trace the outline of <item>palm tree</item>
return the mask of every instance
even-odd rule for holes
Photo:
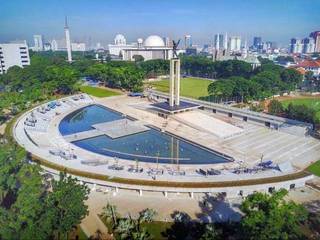
[[[135,224],[133,220],[130,218],[125,218],[127,219],[123,219],[119,220],[118,224],[116,228],[116,232],[118,232],[120,236],[120,239],[132,239],[132,233],[133,233],[135,228]]]
[[[157,212],[155,210],[147,208],[147,209],[142,210],[139,214],[139,221],[142,222],[152,222],[157,214]]]
[[[113,226],[114,228],[117,224],[117,213],[116,206],[114,205],[112,205],[108,202],[106,206],[103,209],[103,211],[102,216],[107,219],[112,219]]]

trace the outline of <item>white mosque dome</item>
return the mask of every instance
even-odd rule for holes
[[[164,41],[163,40],[160,36],[154,35],[150,35],[152,36],[147,37],[145,41],[144,42],[144,46],[147,47],[164,47],[165,45]]]
[[[117,34],[114,40],[116,46],[117,45],[126,45],[126,40],[124,36],[125,35],[119,34]]]

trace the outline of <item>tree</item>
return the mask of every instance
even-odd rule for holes
[[[284,111],[283,106],[280,101],[279,101],[275,99],[274,99],[272,100],[271,100],[268,106],[268,112],[271,114],[275,115],[279,115],[283,113]]]
[[[258,235],[260,240],[274,239],[299,239],[301,236],[301,231],[298,225],[307,219],[307,213],[304,207],[291,201],[288,202],[283,199],[288,192],[285,190],[281,190],[270,195],[263,193],[256,193],[248,196],[242,204],[240,208],[244,215],[243,219],[241,221],[242,235],[244,239],[257,239]]]
[[[204,231],[201,237],[200,236],[200,240],[213,240],[218,238],[219,234],[219,233],[216,229],[214,225],[214,224],[210,223],[212,224],[206,224],[204,230]]]
[[[108,219],[112,219],[113,226],[116,226],[117,224],[117,216],[118,218],[117,210],[115,205],[112,205],[108,202],[106,206],[103,209],[103,211],[102,216],[108,220]]]
[[[287,84],[287,89],[293,90],[295,89],[297,85],[301,83],[303,79],[303,75],[298,72],[297,70],[293,69],[284,69],[281,74],[281,80]]]
[[[46,81],[48,82],[47,86],[51,88],[49,88],[53,93],[55,89],[56,90],[60,93],[66,94],[71,93],[74,91],[74,86],[77,81],[78,81],[79,75],[76,71],[69,67],[64,67],[50,66],[46,68]]]
[[[308,71],[306,72],[304,78],[305,76],[305,79],[310,81],[311,79],[312,81],[314,76],[312,75],[314,75],[312,71]]]
[[[227,80],[218,80],[209,84],[208,89],[208,94],[219,98],[229,98],[233,96],[234,89],[235,87],[235,83],[226,79]]]
[[[317,119],[316,112],[317,111],[313,108],[303,104],[302,105],[298,104],[297,105],[295,104],[290,103],[287,108],[285,112],[286,112],[288,118],[294,119],[307,122],[313,124],[318,123],[319,119]]]
[[[48,214],[52,215],[52,228],[57,234],[59,239],[61,235],[64,236],[71,230],[74,225],[78,225],[81,221],[88,213],[88,208],[85,204],[84,201],[88,199],[89,190],[87,186],[78,184],[77,179],[68,176],[64,173],[60,173],[60,179],[57,181],[53,179],[52,186],[52,193],[50,193],[47,202],[47,208]]]
[[[147,208],[147,209],[142,210],[139,214],[139,221],[144,222],[152,222],[155,217],[157,214],[157,212],[155,210]]]

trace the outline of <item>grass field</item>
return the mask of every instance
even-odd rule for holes
[[[196,78],[181,78],[181,95],[187,97],[195,98],[197,99],[200,97],[204,97],[208,96],[208,90],[207,92],[208,85],[213,81],[209,80]],[[160,81],[156,81],[149,84],[156,89],[156,90],[169,93],[169,80],[162,80]]]
[[[314,163],[308,167],[308,170],[315,175],[320,177],[320,160]]]
[[[300,98],[286,99],[281,100],[281,102],[285,108],[286,107],[291,103],[297,105],[306,105],[311,107],[316,110],[317,114],[317,118],[320,119],[320,97],[312,97],[314,98],[308,97],[304,98],[302,97],[298,97]]]
[[[83,93],[86,93],[93,96],[98,97],[106,97],[120,95],[120,93],[104,88],[95,87],[89,86],[81,86],[80,89]]]

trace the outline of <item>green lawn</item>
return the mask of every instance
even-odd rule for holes
[[[212,81],[204,79],[194,78],[181,78],[181,95],[187,97],[195,98],[197,99],[200,97],[204,97],[208,96],[208,92],[207,90],[208,86]],[[169,93],[169,80],[162,80],[160,81],[156,81],[149,84],[154,87],[156,90]]]
[[[168,239],[161,235],[166,232],[167,229],[171,228],[171,227],[173,223],[171,222],[167,222],[153,221],[155,222],[147,223],[143,224],[151,235],[152,235],[153,239],[162,240]]]
[[[80,89],[83,92],[96,97],[106,97],[120,95],[120,93],[104,88],[88,86],[81,86]]]
[[[286,107],[290,104],[288,103],[291,103],[297,105],[304,105],[302,104],[309,106],[313,108],[317,111],[317,118],[320,119],[320,97],[316,98],[298,98],[294,99],[282,100],[281,102],[285,108]]]
[[[308,167],[308,170],[315,175],[320,177],[320,160],[314,163]]]

